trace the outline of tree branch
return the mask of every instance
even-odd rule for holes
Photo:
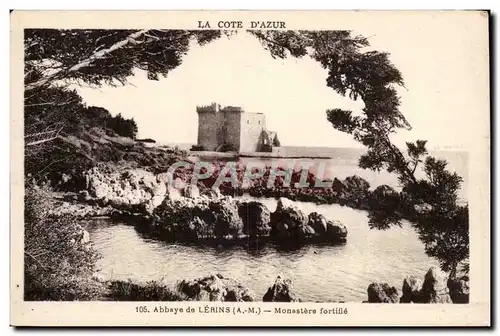
[[[33,104],[26,104],[23,106],[28,107],[38,106],[49,105],[60,106],[70,104],[78,101],[76,100],[72,100],[68,101],[59,103],[54,101],[52,102],[37,103]]]
[[[133,44],[136,45],[144,42],[136,40],[136,39],[150,30],[141,30],[130,35],[125,39],[114,44],[110,47],[106,49],[101,50],[95,53],[89,57],[74,65],[69,68],[59,70],[35,82],[25,85],[25,91],[31,90],[48,84],[53,81],[61,78],[68,73],[75,72],[83,68],[87,67],[91,65],[91,63],[108,55],[114,51],[119,49],[129,44]]]

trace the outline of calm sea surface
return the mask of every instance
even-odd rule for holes
[[[367,299],[366,289],[371,282],[386,282],[400,288],[405,276],[412,274],[422,277],[431,266],[438,266],[437,261],[426,256],[423,245],[407,222],[402,228],[393,228],[387,231],[369,230],[365,212],[335,205],[318,205],[296,202],[306,213],[317,211],[324,214],[327,218],[342,221],[349,230],[347,244],[333,246],[313,245],[295,249],[284,249],[270,244],[258,250],[241,247],[222,248],[189,246],[167,243],[149,238],[140,233],[132,226],[120,223],[112,224],[104,220],[92,222],[88,227],[92,241],[103,256],[98,265],[100,276],[105,279],[131,279],[137,281],[161,280],[173,286],[180,279],[191,279],[217,273],[237,279],[254,291],[259,300],[278,275],[292,279],[296,291],[303,301],[362,301]],[[373,188],[384,183],[397,187],[397,179],[386,172],[376,173],[359,169],[357,165],[360,150],[326,149],[335,154],[332,160],[328,160],[328,171],[340,179],[355,174],[368,180]],[[463,153],[441,152],[432,154],[447,159],[450,163],[449,168],[463,177],[467,178],[467,156]],[[259,199],[273,211],[277,202],[272,199]],[[461,191],[461,197],[466,199],[466,180]],[[274,160],[266,159],[268,163]]]

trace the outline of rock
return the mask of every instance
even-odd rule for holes
[[[399,294],[398,290],[394,287],[389,286],[387,283],[373,283],[369,285],[367,290],[368,294],[368,303],[395,303],[399,302]]]
[[[299,233],[302,238],[308,239],[314,237],[316,233],[314,229],[309,225],[307,225],[299,228]]]
[[[202,197],[195,199],[183,197],[179,199],[165,199],[162,204],[154,210],[155,224],[156,228],[163,232],[170,234],[174,240],[187,240],[213,238],[223,238],[229,236],[235,238],[242,233],[243,226],[243,222],[238,213],[238,207],[236,203],[233,199],[228,197],[215,200],[210,200]]]
[[[200,196],[204,196],[208,198],[213,199],[221,198],[223,196],[218,188],[212,189],[214,188],[205,188],[200,192]]]
[[[226,278],[220,274],[218,274],[190,281],[182,280],[177,286],[178,290],[185,295],[191,300],[203,301],[246,302],[250,302],[255,301],[255,296],[249,289],[232,279]]]
[[[401,216],[404,211],[402,207],[402,203],[400,194],[396,190],[391,187],[386,185],[379,186],[370,194],[366,203],[370,209],[397,216]]]
[[[268,208],[263,204],[259,202],[252,201],[250,202],[240,202],[238,206],[238,212],[243,222],[243,233],[250,235],[251,237],[262,236],[267,236],[271,230],[270,223],[270,212]]]
[[[186,188],[186,184],[183,179],[182,179],[179,177],[176,178],[175,178],[172,184],[172,187],[178,190],[184,190]]]
[[[339,179],[335,178],[334,179],[332,185],[332,189],[336,196],[337,195],[342,194],[346,187],[345,186]]]
[[[327,230],[327,221],[325,217],[323,215],[316,212],[313,212],[309,214],[308,219],[308,225],[311,226],[318,235],[322,235],[326,234]]]
[[[421,303],[452,303],[449,293],[449,290],[447,284],[447,275],[436,267],[431,267],[427,273],[426,273],[424,281],[421,292]]]
[[[192,198],[196,198],[200,197],[200,192],[198,186],[194,185],[191,184],[191,185],[186,186],[183,191],[183,196],[185,197]]]
[[[341,197],[343,201],[354,206],[358,208],[365,208],[366,206],[365,204],[368,200],[370,184],[362,178],[356,175],[345,178],[343,182],[344,187],[343,192]]]
[[[282,279],[279,275],[273,285],[273,286],[269,287],[267,291],[263,297],[263,302],[298,302],[300,301],[295,294],[293,290],[292,283],[290,279]]]
[[[354,175],[346,178],[343,182],[343,184],[348,192],[365,192],[369,190],[370,186],[369,182],[368,182],[364,179],[356,175]]]
[[[70,215],[80,219],[99,216],[112,216],[114,209],[110,207],[99,207],[93,206],[88,203],[74,203],[62,202],[53,204],[51,208],[48,210],[48,214],[56,216],[61,216]]]
[[[447,286],[449,290],[449,294],[451,299],[453,303],[458,304],[469,303],[469,276],[465,275],[459,278],[451,279],[447,280]]]
[[[277,205],[276,211],[271,214],[271,227],[278,223],[282,223],[286,224],[289,230],[295,229],[307,225],[308,221],[308,217],[291,201],[285,198],[279,198]]]
[[[183,198],[182,191],[172,186],[168,186],[167,189],[167,193],[166,197],[167,197],[172,200],[178,200],[182,198]]]
[[[163,201],[166,198],[163,196],[153,196],[149,201],[145,202],[144,207],[145,211],[150,214],[152,214],[155,208],[159,206]]]
[[[168,185],[169,182],[171,178],[172,174],[168,172],[164,172],[166,173],[161,173],[157,175],[156,174],[156,179],[158,183],[162,183],[163,184]]]
[[[348,232],[346,227],[339,221],[333,221],[329,220],[328,222],[327,220],[327,236],[329,240],[336,241],[343,241],[346,239]]]
[[[271,233],[276,236],[277,239],[278,237],[278,240],[284,240],[288,238],[290,238],[291,234],[289,230],[289,226],[285,223],[283,222],[279,222],[275,224],[275,225],[272,229]]]
[[[188,240],[187,238],[198,239],[196,240],[203,239],[209,239],[214,238],[214,233],[213,235],[214,230],[212,225],[200,217],[195,215],[192,219],[188,220],[187,225],[186,223],[186,228],[180,230],[186,233],[184,236],[181,236],[183,239]],[[181,223],[176,226],[182,226],[183,224]]]
[[[78,200],[82,202],[87,202],[92,199],[88,191],[86,190],[81,190],[78,194]]]
[[[214,237],[215,220],[208,207],[208,202],[196,201],[189,198],[182,197],[178,199],[167,198],[152,212],[155,219],[153,224],[158,231],[169,234],[171,239],[187,241],[210,237]]]
[[[109,204],[118,209],[130,211],[137,211],[137,209],[145,208],[150,212],[163,201],[167,194],[167,186],[163,181],[151,172],[141,169],[116,170],[116,167],[109,167],[105,166],[99,167],[95,167],[84,173],[87,189],[90,195],[97,200],[97,203],[104,206]],[[87,197],[83,192],[81,198]]]
[[[322,215],[316,212],[312,212],[307,216],[291,201],[284,198],[280,198],[275,212],[271,214],[271,234],[279,240],[284,240],[292,238],[298,240],[307,240],[313,238],[316,240],[320,240],[334,242],[341,242],[345,241],[347,234],[347,228],[341,223],[337,221],[329,221]]]
[[[421,279],[414,276],[409,276],[404,279],[402,289],[402,295],[400,303],[416,303],[420,302],[420,292],[422,284]]]
[[[215,216],[215,236],[220,238],[229,235],[235,237],[235,238],[241,234],[243,229],[243,222],[239,215],[238,211],[238,207],[235,201],[229,198],[230,199],[223,199],[215,201],[211,201],[209,204],[209,208]]]

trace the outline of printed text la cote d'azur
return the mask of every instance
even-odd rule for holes
[[[217,22],[203,21],[198,21],[197,28],[202,29],[256,29],[287,29],[285,21],[251,21],[247,22],[239,21],[226,21],[222,20]]]

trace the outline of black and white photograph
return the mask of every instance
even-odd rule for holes
[[[132,27],[23,27],[23,111],[17,122],[22,131],[22,172],[22,252],[21,300],[25,302],[135,302],[133,313],[151,314],[168,311],[176,301],[199,302],[281,303],[264,309],[269,318],[315,314],[334,316],[353,314],[344,304],[433,305],[471,305],[481,277],[472,255],[471,234],[475,227],[484,244],[489,244],[488,225],[475,220],[468,205],[481,195],[489,200],[489,119],[488,82],[488,13],[479,11],[461,15],[454,13],[393,13],[385,26],[379,14],[373,14],[374,24],[353,24],[341,29],[300,29],[281,16],[266,15],[230,20],[191,14],[192,26],[188,29],[157,25]],[[232,313],[232,306],[196,306],[200,313]],[[297,307],[294,303],[329,304]],[[255,314],[254,307],[241,314]]]

